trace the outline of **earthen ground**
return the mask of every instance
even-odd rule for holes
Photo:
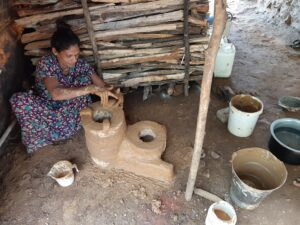
[[[125,111],[128,124],[143,120],[152,120],[166,125],[168,134],[167,147],[162,159],[175,165],[176,178],[175,183],[170,186],[121,171],[104,171],[97,168],[90,158],[85,145],[83,130],[71,139],[59,145],[46,147],[32,156],[27,155],[22,144],[12,143],[7,144],[8,152],[0,160],[1,189],[0,224],[5,225],[59,225],[63,224],[70,225],[82,224],[117,225],[133,224],[140,225],[148,224],[155,225],[204,225],[206,213],[211,202],[195,195],[189,203],[184,200],[184,193],[190,165],[195,132],[199,97],[199,86],[192,85],[189,98],[183,96],[164,98],[162,94],[156,93],[147,100],[142,102],[142,92],[138,91],[127,95],[125,101]],[[277,99],[283,95],[299,95],[300,79],[300,57],[290,55],[291,51],[287,46],[295,34],[291,33],[283,26],[277,26],[265,22],[265,15],[257,10],[253,1],[240,0],[242,1],[230,1],[230,10],[235,16],[230,39],[238,49],[231,79],[214,79],[214,85],[230,85],[234,91],[254,94],[264,102],[264,112],[260,119],[252,136],[248,138],[239,138],[230,134],[224,125],[216,117],[216,111],[228,105],[212,93],[204,147],[206,156],[201,163],[197,178],[196,185],[221,197],[227,199],[231,178],[231,168],[230,159],[233,152],[241,148],[254,147],[266,148],[270,134],[269,129],[270,123],[277,118],[288,117],[300,118],[300,113],[287,113],[277,106]],[[292,185],[292,181],[300,175],[300,167],[287,165],[289,176],[284,186],[267,197],[255,211],[237,209],[238,225],[299,225],[300,189]],[[59,160],[69,160],[78,165],[80,172],[76,175],[75,184],[66,188],[59,187],[56,182],[46,175],[53,164]],[[220,154],[220,158],[212,157],[211,152]]]

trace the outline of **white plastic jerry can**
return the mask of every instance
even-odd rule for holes
[[[222,78],[230,77],[231,74],[234,61],[234,59],[236,51],[235,47],[232,43],[228,43],[222,40],[217,54],[214,71],[214,76],[217,77],[224,77]]]

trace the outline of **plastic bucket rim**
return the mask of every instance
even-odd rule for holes
[[[246,149],[252,149],[250,148],[245,148],[237,151],[232,154],[231,165],[232,163],[232,171],[235,176],[239,178],[240,182],[244,185],[250,190],[252,190],[258,193],[272,192],[282,187],[285,183],[287,179],[288,173],[286,168],[283,162],[281,161],[271,152],[261,148],[256,148],[258,149],[266,151],[270,154],[283,166],[284,172],[284,176],[282,182],[275,188],[263,190],[254,188],[250,186],[244,182],[243,181],[237,174],[235,170],[233,165],[233,161],[237,152],[242,151]]]
[[[285,122],[294,122],[299,123],[299,128],[300,126],[300,120],[293,118],[281,118],[279,119],[278,119],[272,122],[270,128],[271,136],[281,145],[285,148],[286,148],[296,153],[300,153],[300,148],[299,150],[292,148],[288,146],[278,139],[274,132],[274,130],[275,126],[279,123],[284,121]]]
[[[232,97],[229,103],[231,109],[233,109],[240,113],[247,114],[256,114],[261,115],[263,111],[264,107],[263,102],[258,98],[254,96],[245,94],[238,94],[240,95],[236,95]],[[232,104],[232,99],[237,96],[249,96],[260,103],[261,105],[261,109],[259,111],[253,112],[245,112],[238,109]]]
[[[228,215],[231,219],[227,221],[223,220],[222,221],[223,223],[232,224],[232,223],[236,224],[237,219],[237,215],[236,211],[233,206],[228,202],[223,200],[219,200],[221,201],[215,202],[209,206],[208,213],[210,209],[212,212],[213,217],[219,219],[217,220],[222,220],[215,214],[214,210],[217,209],[221,210]],[[226,212],[222,207],[223,206],[225,206],[225,204],[228,209]],[[229,210],[231,211],[230,213],[228,212]]]

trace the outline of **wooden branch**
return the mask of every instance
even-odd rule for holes
[[[163,48],[158,48],[138,49],[112,49],[102,50],[98,52],[101,53],[102,57],[102,59],[115,58],[122,58],[130,56],[139,55],[151,55],[165,53],[177,51],[180,52],[180,48],[176,47],[167,47]],[[81,52],[83,56],[92,55],[92,52],[88,50],[82,50]]]
[[[126,87],[130,87],[138,85],[140,83],[148,83],[157,81],[170,80],[182,80],[184,77],[184,73],[179,73],[181,74],[173,74],[165,75],[161,75],[146,77],[138,77],[134,78],[121,82],[121,86],[122,85]]]
[[[28,56],[41,57],[50,53],[50,50],[42,49],[33,49],[35,50],[25,51],[24,54]]]
[[[109,60],[102,61],[101,64],[102,68],[115,68],[120,66],[132,64],[136,63],[140,63],[157,61],[162,60],[160,61],[165,61],[171,59],[175,59],[179,58],[179,56],[178,52],[176,52],[172,53],[159,54],[152,56],[134,57],[123,58],[119,59]]]
[[[147,2],[154,1],[152,0],[92,0],[92,2],[109,3],[124,3],[131,4],[136,3]]]
[[[162,23],[178,21],[182,20],[183,16],[183,12],[182,10],[179,10],[162,14],[146,16],[141,16],[136,18],[118,21],[114,22],[110,22],[97,24],[94,23],[94,29],[95,31],[104,30],[114,30],[131,27],[144,26],[152,25],[157,24],[162,24]]]
[[[224,200],[217,196],[204,190],[199,188],[195,188],[194,191],[194,193],[202,197],[214,202],[224,201]]]
[[[71,10],[68,10],[60,12],[57,12],[45,14],[40,14],[17,19],[14,21],[20,26],[29,27],[39,22],[47,20],[56,19],[64,16],[73,15],[82,15],[83,13],[83,9],[75,9]]]
[[[39,41],[30,43],[26,45],[25,45],[24,49],[27,50],[33,50],[43,48],[49,48],[50,46],[50,40],[42,40],[44,41]]]
[[[208,25],[208,23],[206,19],[205,20],[201,20],[193,17],[191,16],[189,16],[188,21],[193,24],[204,27]]]
[[[44,14],[57,11],[62,11],[77,8],[81,5],[71,0],[66,1],[66,0],[63,1],[61,1],[53,5],[45,6],[42,8],[38,7],[35,7],[16,9],[17,13],[20,16],[18,17],[32,16],[30,15]]]
[[[207,4],[201,4],[197,5],[191,9],[195,9],[198,13],[207,13],[209,10],[209,5]]]
[[[194,150],[190,170],[186,188],[185,197],[187,201],[191,200],[192,194],[193,192],[200,160],[205,133],[205,129],[207,117],[211,87],[212,80],[216,57],[219,46],[225,26],[227,18],[226,7],[226,0],[215,0],[215,13],[214,18],[213,33],[210,41],[208,50],[206,52],[205,59],[204,72],[201,87],[200,99],[195,139]]]
[[[132,14],[139,11],[140,15],[145,15],[145,12],[149,14],[153,13],[154,10],[158,10],[174,6],[182,6],[183,0],[176,1],[170,0],[161,0],[154,3],[152,2],[132,4],[128,5],[112,6],[108,4],[102,5],[92,6],[88,8],[92,16],[96,16],[96,17],[100,15],[101,17],[106,18],[108,14],[115,13],[119,14],[128,13]],[[56,19],[59,18],[70,15],[83,15],[83,9],[75,9],[63,11],[31,16],[26,17],[15,20],[18,25],[27,27],[43,21]],[[196,2],[199,0],[189,0],[192,2]],[[106,20],[107,23],[110,20]],[[124,17],[121,18],[124,19]]]
[[[99,77],[102,78],[102,71],[100,61],[100,55],[98,51],[96,42],[94,30],[91,20],[89,9],[87,4],[87,0],[81,0],[83,10],[86,23],[89,36],[91,44],[92,44],[93,53],[94,59],[97,65],[97,72]]]
[[[52,33],[52,31],[44,32],[39,32],[39,31],[23,34],[21,37],[21,42],[23,43],[27,43],[41,40],[50,39],[52,36],[54,31],[54,29]],[[87,30],[85,29],[75,29],[73,28],[74,33],[78,35],[87,33]]]
[[[162,24],[160,25],[150,26],[133,28],[129,28],[118,30],[108,31],[96,32],[95,34],[95,38],[99,40],[103,39],[104,38],[120,35],[124,35],[140,33],[148,33],[158,31],[162,31],[162,30],[166,31],[175,30],[181,25],[177,24]]]
[[[190,56],[190,52],[189,33],[189,26],[188,22],[189,18],[189,0],[184,0],[184,41],[185,51],[184,56],[185,64],[185,71],[184,88],[184,92],[185,96],[188,96],[189,82],[189,76]]]
[[[14,6],[19,5],[43,5],[54,4],[58,2],[60,0],[14,0],[13,3]]]

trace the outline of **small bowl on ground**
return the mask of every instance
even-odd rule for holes
[[[281,97],[278,101],[278,105],[282,107],[284,109],[288,111],[293,112],[300,111],[300,99],[299,97],[289,96],[285,96]]]

